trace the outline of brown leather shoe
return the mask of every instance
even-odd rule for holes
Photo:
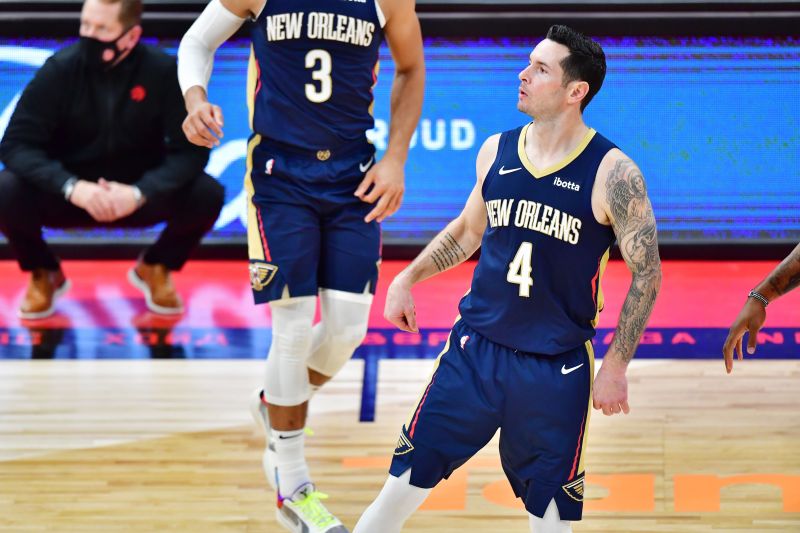
[[[128,272],[128,278],[131,284],[143,292],[147,308],[154,313],[169,315],[179,314],[183,312],[183,304],[172,283],[169,271],[163,264],[149,264],[140,262]]]
[[[62,271],[49,271],[45,269],[35,269],[32,273],[31,279],[18,313],[19,318],[30,320],[41,319],[51,316],[55,310],[55,301],[69,289],[70,283],[65,277]]]

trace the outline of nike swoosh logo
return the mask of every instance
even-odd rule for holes
[[[359,164],[359,170],[362,172],[366,172],[370,167],[371,166],[374,159],[374,155],[373,157],[371,157],[369,161],[364,164]]]
[[[498,171],[500,175],[504,175],[518,171],[522,169],[522,167],[511,169],[506,170],[503,165]]]
[[[570,368],[566,368],[566,367],[567,366],[563,365],[561,371],[562,375],[566,375],[576,370],[584,365],[584,363],[582,363],[578,365]]]

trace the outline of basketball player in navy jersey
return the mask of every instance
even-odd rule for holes
[[[481,253],[469,293],[461,300],[458,317],[433,373],[407,423],[402,428],[386,484],[356,525],[354,533],[397,533],[435,485],[481,449],[500,428],[500,453],[503,469],[516,495],[525,503],[532,532],[571,532],[570,521],[581,519],[584,488],[585,437],[592,403],[606,415],[628,411],[626,370],[653,307],[662,280],[654,216],[640,169],[616,146],[583,123],[582,111],[601,87],[606,69],[604,52],[597,43],[564,26],[553,26],[531,54],[529,64],[520,74],[518,109],[534,119],[530,124],[488,138],[477,156],[477,182],[461,212],[389,286],[384,316],[404,331],[418,331],[410,288],[417,283],[465,261],[480,245]],[[603,304],[600,281],[610,248],[616,239],[633,277],[613,339],[593,387],[594,365],[592,342],[597,315]]]
[[[251,126],[254,132],[249,142],[245,183],[247,194],[250,278],[256,303],[271,303],[272,337],[263,390],[254,394],[252,410],[268,436],[263,463],[269,483],[277,489],[277,519],[292,532],[339,533],[347,529],[321,505],[304,457],[304,430],[308,401],[312,393],[344,365],[365,336],[380,260],[380,223],[400,207],[404,189],[404,167],[410,140],[420,116],[424,83],[424,64],[421,35],[413,0],[212,0],[184,37],[178,52],[179,75],[188,113],[183,129],[191,142],[212,148],[222,139],[223,111],[208,101],[206,89],[215,50],[249,18],[252,23],[252,50],[248,82]],[[396,66],[392,90],[389,145],[382,159],[376,162],[374,148],[365,135],[374,124],[372,87],[377,83],[379,47],[385,36]],[[321,302],[321,322],[312,327],[318,295]]]

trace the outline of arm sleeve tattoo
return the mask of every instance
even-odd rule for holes
[[[779,297],[800,286],[800,245],[798,245],[778,266],[769,276],[766,281]]]
[[[621,253],[633,275],[632,282],[621,311],[612,346],[624,362],[631,360],[653,308],[660,285],[661,277],[660,259],[658,249],[656,225],[652,207],[648,198],[644,179],[638,167],[629,159],[620,159],[609,174],[606,184],[606,199],[613,218],[613,228],[618,240]]]

